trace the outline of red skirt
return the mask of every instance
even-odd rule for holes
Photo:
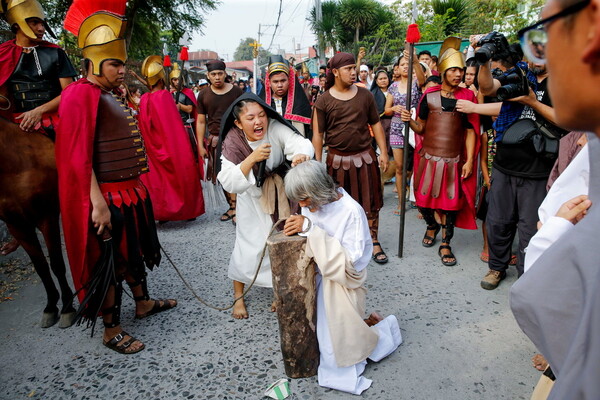
[[[460,177],[463,164],[460,156],[451,159],[433,156],[426,153],[422,147],[418,155],[418,162],[415,166],[415,197],[417,206],[419,207],[451,211],[455,211],[460,210],[463,206],[464,198],[461,187],[461,179]]]

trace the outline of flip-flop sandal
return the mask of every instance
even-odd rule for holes
[[[382,251],[373,254],[372,258],[376,263],[380,264],[384,264],[388,262],[389,260],[382,248]],[[379,242],[375,242],[374,241],[373,246],[379,246],[381,249],[381,246]],[[379,258],[382,254],[384,257],[385,258]]]
[[[143,342],[141,347],[136,350],[126,351],[133,343],[138,342],[142,342],[137,339],[130,335],[126,332],[122,331],[107,342],[102,341],[104,345],[110,349],[122,354],[134,354],[142,351],[145,347]],[[126,336],[130,336],[131,338],[119,344]]]
[[[448,245],[441,245],[438,250],[438,254],[440,257],[443,265],[448,266],[453,266],[457,264],[456,258],[452,252],[451,251],[451,247]],[[450,254],[443,254],[440,252],[444,249],[446,249],[450,250]],[[449,259],[455,259],[452,261],[445,261]]]
[[[175,299],[155,299],[154,304],[151,310],[143,314],[138,315],[138,314],[135,315],[135,319],[143,319],[155,314],[165,311],[169,310],[176,307],[177,303]],[[172,300],[176,304],[171,305]],[[162,301],[162,305],[160,304]]]
[[[489,254],[486,252],[482,251],[480,254],[480,260],[485,263],[488,263],[489,261]]]
[[[226,222],[234,218],[235,216],[235,214],[230,215],[229,212],[235,210],[235,208],[231,207],[224,213],[223,213],[221,217],[220,216],[220,221]]]
[[[425,247],[429,248],[433,246],[434,246],[436,239],[437,235],[441,229],[441,224],[436,224],[438,225],[428,225],[424,236],[422,242],[422,246]],[[427,231],[431,231],[429,230],[435,230],[433,236],[429,236],[427,235]],[[430,242],[429,243],[425,242],[425,240],[429,240]]]

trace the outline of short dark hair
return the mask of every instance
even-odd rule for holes
[[[442,84],[442,80],[440,76],[434,75],[432,75],[428,77],[425,82],[425,85],[430,82],[433,82],[437,84]]]
[[[436,63],[437,65],[438,61],[439,61],[437,56],[433,55],[431,57],[432,61]]]
[[[427,50],[422,50],[424,51],[419,52],[417,57],[419,58],[423,55],[427,55],[427,56],[431,57],[431,52]]]

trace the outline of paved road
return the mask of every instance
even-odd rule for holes
[[[0,303],[0,399],[261,399],[264,388],[285,375],[280,353],[277,320],[269,310],[272,296],[268,289],[253,289],[247,301],[251,318],[244,321],[233,320],[227,312],[213,311],[196,302],[168,264],[164,264],[149,276],[151,295],[177,297],[180,303],[176,309],[141,321],[133,320],[133,302],[125,296],[122,317],[123,327],[145,342],[147,349],[137,355],[123,356],[104,348],[98,333],[92,339],[83,327],[40,329],[39,322],[45,297],[42,285],[38,282],[22,287],[11,301]],[[395,258],[398,218],[392,215],[395,200],[390,186],[386,186],[385,207],[382,211],[380,240],[392,261],[382,266],[373,263],[369,267],[367,309],[397,315],[405,341],[396,352],[378,364],[369,364],[364,374],[375,382],[362,396],[366,399],[457,399],[528,399],[539,376],[529,363],[535,349],[517,327],[508,306],[508,289],[516,278],[516,271],[512,267],[507,278],[496,291],[483,291],[478,284],[487,268],[479,259],[481,232],[457,230],[453,243],[459,263],[456,267],[443,267],[437,256],[437,247],[427,249],[418,244],[425,228],[414,210],[408,212],[404,259]],[[160,240],[195,288],[208,299],[223,304],[230,300],[231,284],[226,274],[235,228],[229,223],[219,222],[215,213],[188,223],[169,223],[159,228]],[[349,399],[355,396],[321,388],[314,377],[291,381],[292,399]]]

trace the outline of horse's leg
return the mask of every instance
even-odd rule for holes
[[[42,281],[46,291],[47,297],[47,304],[44,310],[41,324],[42,328],[46,328],[55,324],[58,320],[58,310],[57,305],[59,298],[59,293],[52,279],[49,266],[47,262],[36,234],[35,228],[31,226],[18,226],[7,224],[9,231],[18,241],[30,257],[36,271]]]
[[[63,307],[62,305],[59,327],[64,328],[70,327],[73,323],[75,315],[75,310],[73,306],[73,293],[67,279],[66,268],[62,252],[59,220],[58,213],[47,217],[40,225],[39,227],[44,237],[50,260],[50,266],[59,284],[61,292]]]

